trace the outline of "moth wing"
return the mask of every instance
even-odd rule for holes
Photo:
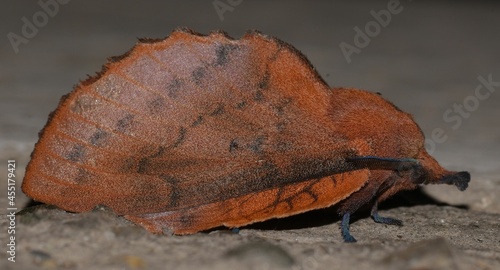
[[[349,170],[344,159],[356,156],[356,146],[339,134],[332,134],[328,113],[329,89],[301,53],[285,43],[258,33],[249,33],[239,40],[232,40],[222,33],[201,36],[188,31],[176,31],[167,39],[160,41],[143,41],[123,57],[114,59],[98,76],[88,79],[62,100],[41,134],[29,164],[23,184],[23,191],[36,200],[56,205],[70,211],[87,211],[99,204],[107,205],[119,214],[137,214],[162,212],[199,206]]]
[[[371,175],[368,169],[362,169],[333,175],[321,178],[311,179],[301,182],[252,193],[238,197],[194,207],[157,213],[126,215],[126,218],[144,227],[151,232],[169,234],[189,234],[224,225],[228,227],[239,227],[267,219],[285,217],[316,209],[328,207],[346,198],[361,188]]]

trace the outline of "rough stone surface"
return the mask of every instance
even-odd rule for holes
[[[343,244],[339,231],[339,222],[332,213],[326,210],[313,212],[297,217],[271,221],[252,227],[243,229],[237,234],[230,231],[220,230],[188,236],[167,236],[151,234],[104,209],[97,209],[88,213],[74,214],[46,206],[35,206],[18,214],[18,224],[17,269],[180,269],[326,269],[348,269],[355,265],[357,269],[477,269],[498,269],[500,265],[500,235],[498,231],[500,215],[460,209],[447,206],[426,205],[394,208],[380,213],[404,219],[405,226],[400,227],[377,224],[365,216],[352,224],[352,233],[359,239],[357,244]],[[10,261],[2,260],[0,266],[4,269],[14,269]],[[0,224],[5,228],[7,221],[3,216]],[[311,222],[312,219],[322,222]]]

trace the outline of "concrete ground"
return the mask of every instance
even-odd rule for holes
[[[8,160],[15,160],[17,185],[16,206],[20,211],[29,203],[19,187],[38,132],[62,95],[69,92],[76,83],[99,70],[108,57],[122,54],[131,48],[139,37],[163,38],[178,26],[186,26],[202,34],[221,28],[236,38],[242,36],[247,29],[256,29],[284,40],[303,52],[330,86],[350,86],[380,93],[405,111],[412,113],[428,138],[427,147],[443,166],[452,170],[467,170],[473,175],[469,189],[462,193],[449,186],[429,186],[420,191],[406,193],[385,204],[384,214],[403,218],[406,226],[397,228],[373,223],[366,215],[360,214],[351,226],[359,241],[355,244],[342,244],[338,228],[339,221],[331,211],[323,210],[284,220],[275,220],[243,229],[236,235],[222,231],[179,237],[151,235],[107,211],[99,211],[83,214],[71,214],[55,209],[39,207],[16,219],[16,263],[8,262],[4,243],[0,265],[1,269],[190,269],[197,268],[220,269],[268,269],[276,268],[313,269],[479,269],[500,269],[500,122],[498,118],[500,97],[500,39],[499,4],[493,1],[439,1],[358,1],[354,2],[316,1],[269,1],[227,0],[178,2],[154,1],[85,1],[42,0],[5,4],[0,11],[2,40],[0,47],[0,159],[6,169]],[[1,215],[0,240],[8,243],[8,215]],[[8,198],[5,190],[0,197],[2,213],[8,214]],[[360,31],[367,35],[365,39],[358,37]],[[391,14],[390,19],[379,14]],[[53,3],[44,8],[44,3]]]

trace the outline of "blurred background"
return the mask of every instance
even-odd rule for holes
[[[3,164],[9,159],[16,159],[19,185],[39,131],[46,122],[48,114],[57,107],[59,98],[73,89],[78,82],[99,71],[107,58],[125,53],[137,42],[137,38],[164,38],[176,27],[187,27],[204,34],[221,28],[234,38],[240,38],[248,29],[257,29],[291,44],[304,53],[330,86],[348,86],[380,93],[403,110],[412,113],[428,138],[427,147],[443,166],[453,170],[469,170],[473,177],[469,190],[463,194],[448,187],[428,187],[427,192],[439,200],[454,204],[465,204],[474,209],[500,213],[500,204],[497,197],[500,193],[500,125],[498,104],[500,100],[500,5],[494,1],[261,1],[239,0],[182,1],[155,1],[41,0],[37,1],[10,1],[4,4],[0,12],[1,23],[0,62],[0,156]],[[19,191],[17,199],[21,203],[26,201]]]

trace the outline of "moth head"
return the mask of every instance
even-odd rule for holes
[[[419,153],[418,157],[412,165],[403,166],[402,169],[403,173],[406,169],[410,173],[411,181],[416,184],[442,184],[455,185],[460,191],[464,191],[468,186],[470,180],[470,176],[469,172],[464,171],[458,172],[453,171],[449,171],[445,169],[431,156],[424,149]]]

